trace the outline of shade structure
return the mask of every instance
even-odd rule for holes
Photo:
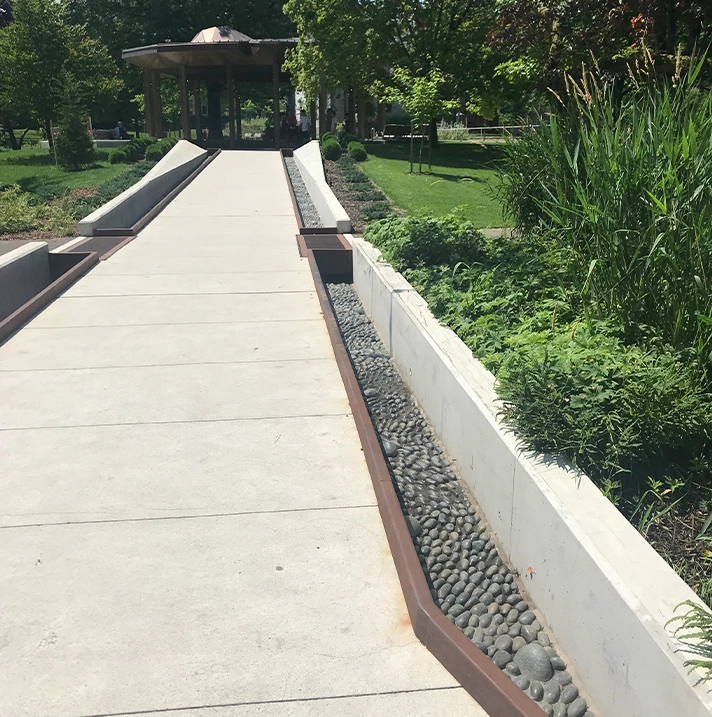
[[[282,69],[286,50],[298,45],[298,38],[266,39],[255,39],[228,27],[211,27],[199,31],[190,42],[156,44],[123,50],[121,58],[140,68],[144,74],[144,85],[147,131],[159,137],[162,133],[159,87],[161,76],[169,75],[177,79],[181,95],[182,127],[190,129],[188,102],[189,85],[206,84],[210,96],[210,87],[229,87],[229,95],[233,94],[233,83],[248,82],[272,83],[277,96],[279,83],[290,83],[291,75]],[[275,108],[275,146],[279,146],[279,113]]]

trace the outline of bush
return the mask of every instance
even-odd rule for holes
[[[364,146],[359,142],[353,141],[348,144],[348,155],[353,159],[358,162],[365,161],[368,156]]]
[[[153,162],[158,161],[170,151],[170,150],[178,141],[174,138],[166,138],[151,144],[145,152],[145,159]]]
[[[80,111],[74,107],[65,107],[64,114],[60,127],[60,132],[55,141],[56,154],[59,165],[65,169],[75,171],[93,163],[96,159],[93,142],[89,135]]]
[[[125,163],[128,161],[128,157],[124,147],[120,147],[110,151],[109,156],[109,162],[112,164]]]
[[[331,132],[327,131],[321,134],[320,139],[321,144],[323,144],[327,141],[331,139],[335,139],[334,135]]]
[[[334,161],[340,159],[342,152],[341,147],[336,139],[332,138],[322,144],[322,153],[325,159]]]
[[[347,148],[351,142],[358,142],[358,137],[348,132],[344,132],[339,138],[339,142],[343,148]]]
[[[13,185],[5,188],[0,188],[0,234],[14,233],[34,229],[37,225],[39,208],[30,204],[31,195],[20,190],[19,186]]]

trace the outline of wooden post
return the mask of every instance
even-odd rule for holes
[[[235,149],[235,119],[234,98],[234,94],[232,65],[228,62],[226,66],[227,88],[227,93],[229,128],[229,149]]]
[[[273,65],[273,105],[274,127],[274,144],[276,149],[280,150],[280,105],[279,82],[280,63],[276,61]]]
[[[144,69],[143,74],[144,100],[145,126],[145,130],[149,136],[153,136],[153,109],[152,86],[152,73]]]
[[[152,87],[153,117],[153,126],[154,130],[153,135],[154,136],[160,139],[163,137],[162,104],[160,90],[160,72],[153,72]]]
[[[239,144],[242,138],[241,103],[240,86],[239,82],[235,84],[235,102],[236,124],[236,136]]]
[[[199,142],[203,142],[202,129],[202,106],[199,83],[196,83],[193,92],[196,132],[196,138]]]
[[[327,102],[326,87],[323,81],[320,86],[319,95],[319,106],[318,110],[319,114],[319,135],[322,134],[329,129],[325,127],[326,121]]]
[[[316,139],[317,135],[317,114],[316,103],[313,99],[310,103],[310,139]]]
[[[185,65],[181,64],[179,68],[179,87],[181,111],[181,123],[183,138],[187,140],[191,140],[190,114],[187,82]]]

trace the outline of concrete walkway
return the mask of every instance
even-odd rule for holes
[[[295,219],[279,155],[269,152],[234,152],[221,154],[137,239],[89,273],[0,349],[1,572],[0,651],[0,714],[4,717],[75,717],[156,713],[197,717],[344,715],[485,715],[413,635],[355,429],[306,261],[297,256]]]

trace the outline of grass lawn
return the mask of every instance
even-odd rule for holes
[[[499,203],[490,192],[495,183],[496,164],[503,156],[502,146],[452,142],[440,144],[439,148],[433,150],[432,174],[408,174],[410,149],[408,143],[367,144],[369,159],[360,165],[364,173],[383,190],[393,205],[411,213],[425,209],[438,216],[451,213],[457,208],[479,228],[506,226]],[[427,144],[423,151],[425,172],[427,172]],[[418,148],[416,143],[415,156],[417,161]]]
[[[28,147],[18,151],[0,150],[0,186],[16,184],[24,191],[33,193],[47,198],[64,194],[66,190],[93,187],[126,171],[130,165],[124,164],[109,164],[108,159],[109,150],[97,150],[97,162],[92,168],[70,173],[55,166],[54,158],[48,150],[35,147]]]

